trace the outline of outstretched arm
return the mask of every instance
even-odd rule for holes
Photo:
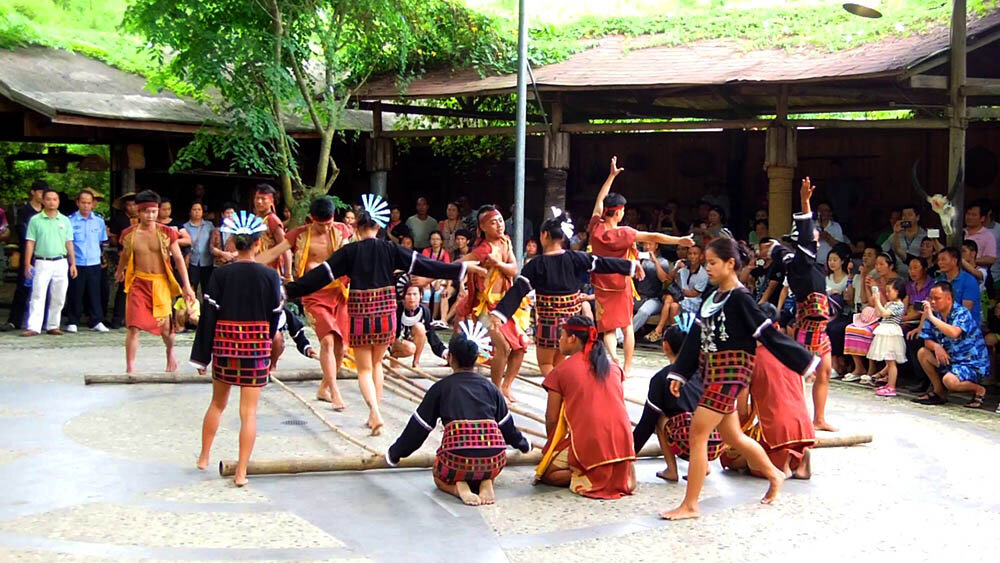
[[[694,245],[693,233],[682,237],[677,237],[664,234],[645,231],[638,231],[636,235],[636,241],[641,242],[654,242],[663,245],[675,245],[689,247]]]
[[[802,181],[800,189],[800,195],[802,210],[802,214],[812,214],[810,200],[815,188],[812,186],[810,177],[806,176]]]
[[[180,278],[184,298],[189,307],[197,300],[194,290],[190,286],[187,269],[180,247],[179,240],[176,240],[171,243],[171,253],[174,261],[176,272]]]
[[[290,250],[291,246],[287,240],[283,239],[276,246],[272,247],[266,251],[256,255],[254,260],[258,263],[267,265],[272,263],[277,260]]]
[[[616,176],[622,172],[625,168],[617,168],[617,157],[613,156],[611,160],[610,171],[608,176],[598,193],[593,211],[592,216],[603,216],[604,212],[604,208],[603,203],[604,199],[608,194]]]

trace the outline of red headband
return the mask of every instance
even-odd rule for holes
[[[563,327],[566,330],[576,332],[583,332],[587,333],[587,339],[584,348],[584,353],[589,354],[598,337],[598,333],[596,327],[592,325],[588,326],[571,324],[564,324]]]
[[[141,211],[150,207],[157,207],[160,205],[156,202],[150,201],[151,202],[146,202],[138,203],[137,206],[137,210]]]
[[[500,212],[494,209],[494,210],[488,212],[483,215],[480,219],[479,223],[480,227],[498,217],[502,218]]]
[[[616,206],[612,206],[605,208],[605,210],[606,214],[610,214],[618,211],[619,210],[624,209],[625,205],[620,205]]]

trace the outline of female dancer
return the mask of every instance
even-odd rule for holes
[[[401,270],[411,275],[437,279],[461,280],[467,271],[486,273],[475,264],[467,262],[448,264],[428,259],[396,244],[376,237],[379,229],[388,223],[389,215],[388,205],[378,196],[363,196],[365,209],[356,219],[358,242],[343,246],[320,266],[314,268],[297,281],[287,283],[285,289],[289,300],[320,290],[334,280],[345,275],[351,279],[348,301],[349,329],[349,345],[354,349],[360,390],[370,410],[368,425],[373,435],[379,435],[384,424],[378,405],[381,399],[383,378],[381,361],[389,344],[394,340],[396,332],[396,292],[394,271]]]
[[[540,238],[544,253],[524,266],[514,283],[491,313],[491,323],[495,332],[518,310],[522,301],[532,290],[536,291],[536,350],[538,363],[543,376],[566,358],[558,352],[560,328],[565,320],[580,313],[581,307],[579,281],[582,275],[592,273],[611,273],[630,276],[637,272],[641,277],[643,271],[635,260],[601,257],[582,252],[564,249],[564,244],[573,234],[573,225],[567,216],[553,207],[554,218],[547,221],[542,225]],[[509,398],[511,381],[504,381],[503,392]]]
[[[783,473],[771,463],[761,445],[742,433],[736,412],[736,396],[748,386],[758,340],[786,366],[803,376],[811,374],[821,361],[796,342],[777,330],[757,306],[748,290],[738,282],[737,274],[751,256],[750,248],[729,238],[719,238],[712,241],[706,250],[706,269],[712,282],[719,286],[703,302],[697,323],[691,328],[669,375],[671,394],[679,396],[682,385],[700,369],[704,383],[704,390],[693,416],[690,433],[690,460],[686,493],[680,507],[659,514],[663,519],[678,520],[699,517],[698,499],[703,485],[708,463],[708,440],[713,429],[718,428],[724,442],[738,450],[748,461],[751,468],[768,479],[771,484],[761,503],[770,503],[775,499],[785,477]]]
[[[202,311],[190,358],[191,363],[203,372],[211,362],[213,381],[213,397],[204,418],[202,432],[202,449],[196,466],[203,470],[208,466],[211,447],[219,426],[222,413],[227,404],[231,385],[240,386],[240,414],[241,422],[238,463],[234,479],[235,484],[242,488],[247,482],[247,466],[256,436],[256,411],[261,389],[268,383],[271,364],[271,346],[283,308],[280,278],[275,270],[253,260],[261,245],[260,236],[268,228],[260,218],[242,211],[238,219],[226,219],[220,230],[233,238],[238,255],[235,261],[216,269],[204,293]]]

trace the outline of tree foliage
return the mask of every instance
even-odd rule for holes
[[[31,183],[43,179],[56,190],[71,198],[75,197],[83,188],[93,188],[107,196],[110,192],[110,170],[96,171],[81,170],[78,164],[72,163],[68,165],[65,172],[51,172],[43,160],[7,160],[7,158],[22,153],[32,153],[45,154],[49,146],[65,146],[68,153],[82,156],[95,155],[99,156],[107,162],[111,161],[109,147],[105,145],[50,145],[41,143],[21,142],[1,142],[0,147],[0,205],[13,205],[26,201]],[[109,201],[98,202],[96,210],[107,216]]]
[[[208,102],[220,117],[181,152],[178,167],[217,158],[229,158],[235,169],[282,176],[284,196],[299,217],[310,200],[329,191],[340,170],[331,157],[331,148],[350,98],[372,74],[396,73],[402,81],[430,67],[442,65],[469,66],[490,55],[490,49],[501,49],[502,40],[482,41],[491,33],[483,25],[486,19],[451,0],[138,0],[125,12],[124,27],[145,37],[164,71],[210,94]],[[297,161],[297,144],[289,133],[306,131],[319,138],[320,150],[310,174],[303,174]]]

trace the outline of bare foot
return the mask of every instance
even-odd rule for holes
[[[174,355],[171,353],[167,355],[166,371],[169,373],[176,372],[178,369],[178,363]]]
[[[514,404],[518,402],[516,398],[514,397],[510,388],[504,388],[501,390],[503,395],[506,399],[509,404]]]
[[[656,472],[657,477],[667,481],[674,482],[678,482],[678,474],[676,470],[667,469]]]
[[[127,365],[126,369],[126,373],[129,374],[133,373],[134,371],[134,367],[130,365]]]
[[[811,478],[811,455],[809,450],[806,450],[800,463],[791,476],[792,478],[797,479],[807,480]]]
[[[480,491],[478,495],[482,503],[487,505],[495,503],[495,493],[492,480],[483,480],[480,484]]]
[[[460,481],[456,483],[456,487],[459,497],[465,505],[478,506],[482,504],[482,501],[480,497],[472,492],[465,481]]]
[[[199,458],[196,465],[199,470],[205,470],[207,467],[209,463],[209,459],[206,455],[205,457],[199,457]]]
[[[381,417],[373,412],[370,416],[367,424],[371,431],[371,436],[379,436],[383,427],[384,427],[384,422]]]
[[[321,390],[319,390],[316,395],[316,400],[323,402],[331,403],[332,401],[329,393],[325,393]]]
[[[770,485],[765,495],[761,500],[761,504],[771,504],[777,497],[783,483],[785,479],[784,474],[777,470],[772,476],[768,478]]]
[[[836,432],[839,430],[831,425],[824,420],[822,421],[814,421],[813,424],[815,430],[820,431],[832,432]]]
[[[682,505],[670,511],[663,511],[659,513],[660,518],[667,520],[674,521],[689,519],[695,519],[700,517],[700,512],[697,507],[691,508]]]
[[[242,475],[237,474],[234,478],[234,483],[236,487],[244,487],[248,482],[246,475]]]

